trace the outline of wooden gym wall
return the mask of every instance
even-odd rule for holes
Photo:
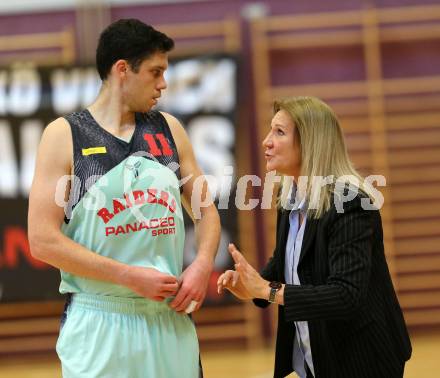
[[[361,10],[296,15],[274,16],[255,20],[252,25],[253,66],[259,140],[263,138],[270,123],[272,99],[287,96],[313,95],[324,99],[336,110],[346,136],[350,155],[357,169],[364,175],[377,174],[385,176],[388,185],[379,188],[385,198],[382,214],[387,258],[394,283],[409,327],[440,325],[440,54],[440,6],[435,6],[397,8],[368,8]],[[275,215],[271,212],[265,215],[267,235],[275,235]],[[267,241],[266,254],[271,253],[274,243],[273,237]]]
[[[63,306],[62,302],[51,301],[34,303],[0,303],[0,354],[45,351],[54,349],[59,327],[59,319]],[[228,18],[217,21],[157,25],[157,27],[176,40],[176,48],[170,56],[174,58],[187,56],[217,54],[221,53],[237,55],[241,47],[240,28],[237,19]],[[252,305],[237,302],[226,306],[206,306],[194,315],[200,340],[204,345],[236,342],[243,344],[257,341],[260,337],[260,328],[258,312]],[[1,37],[0,42],[3,42],[0,54],[0,61],[5,65],[10,63],[25,62],[42,65],[73,65],[77,59],[74,29],[68,28],[59,32],[25,35],[12,35]],[[248,151],[246,129],[237,129],[237,154],[238,176],[244,175],[249,169],[249,156],[243,152]],[[239,243],[247,251],[256,251],[255,240],[241,236],[255,232],[252,218],[239,213]]]

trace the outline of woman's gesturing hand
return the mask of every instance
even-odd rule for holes
[[[218,290],[219,295],[225,288],[228,290],[238,298],[242,300],[248,300],[253,298],[245,287],[240,279],[238,271],[227,270],[220,276],[217,282]]]
[[[235,263],[235,270],[228,270],[219,277],[217,284],[219,294],[225,287],[239,299],[246,300],[256,298],[267,298],[270,290],[268,285],[268,281],[264,280],[259,274],[247,261],[244,257],[237,249],[234,244],[229,244],[228,248]]]

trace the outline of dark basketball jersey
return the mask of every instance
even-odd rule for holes
[[[62,228],[63,233],[92,251],[130,265],[153,267],[165,273],[179,276],[182,270],[184,235],[184,228],[180,196],[180,178],[179,159],[175,143],[168,125],[162,114],[156,111],[135,115],[136,126],[130,141],[125,141],[112,135],[99,125],[87,109],[67,116],[72,132],[74,160],[74,178],[71,190],[70,201],[72,210]],[[60,289],[62,293],[76,293],[83,292],[95,294],[132,297],[138,296],[127,288],[109,283],[82,278],[66,272],[61,272],[62,279]]]

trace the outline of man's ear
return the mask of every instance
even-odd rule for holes
[[[127,61],[123,59],[120,59],[113,64],[112,70],[116,75],[122,79],[123,77],[124,79],[129,68],[129,65]]]

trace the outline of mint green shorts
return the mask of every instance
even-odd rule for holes
[[[143,377],[160,378],[199,378],[199,347],[194,325],[187,315],[178,314],[164,302],[156,302],[145,299],[134,299],[84,294],[75,294],[68,308],[66,321],[61,329],[56,348],[59,357],[61,361],[63,377],[84,377],[139,378]]]

